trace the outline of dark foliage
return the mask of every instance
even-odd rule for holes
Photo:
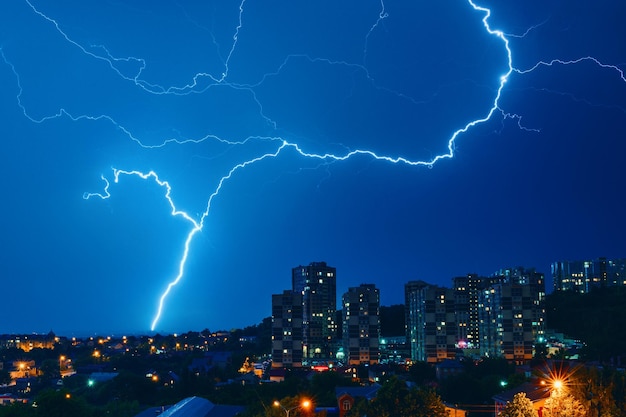
[[[503,381],[507,389],[522,382],[515,374],[515,367],[502,358],[488,358],[477,362],[467,361],[465,372],[448,377],[440,383],[440,390],[442,397],[446,401],[459,404],[488,404],[492,403],[492,397],[504,389]]]
[[[546,301],[546,321],[549,328],[556,329],[572,337],[582,340],[587,345],[584,352],[585,359],[607,361],[621,356],[626,358],[626,331],[626,309],[624,305],[626,298],[626,287],[599,288],[586,294],[571,292],[556,292],[547,296]]]

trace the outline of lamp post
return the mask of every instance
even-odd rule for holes
[[[62,378],[63,374],[63,363],[65,362],[66,358],[66,356],[62,355],[59,358],[59,374]]]
[[[278,401],[274,401],[273,405],[276,407],[280,407],[285,413],[286,417],[290,417],[290,412],[298,408],[309,409],[311,406],[311,401],[307,399],[304,399],[294,406],[289,408],[287,408]]]

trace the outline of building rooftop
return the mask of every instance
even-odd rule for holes
[[[376,395],[377,391],[382,387],[378,384],[374,384],[369,386],[345,387],[336,387],[335,390],[336,397],[346,394],[354,398],[360,397],[369,400],[373,399]]]
[[[525,393],[527,398],[534,402],[550,397],[550,389],[544,385],[540,385],[532,382],[528,382],[523,384],[519,386],[503,392],[493,397],[494,400],[498,402],[503,403],[511,402],[516,394],[523,392]]]
[[[216,405],[206,399],[198,397],[188,397],[171,406],[165,407],[154,407],[144,411],[135,417],[153,417],[157,415],[161,417],[233,417],[238,415],[243,412],[245,407],[241,406]],[[160,414],[157,412],[163,410]]]

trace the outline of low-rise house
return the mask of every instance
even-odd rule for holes
[[[12,369],[10,372],[10,376],[13,380],[21,378],[26,378],[38,376],[38,371],[34,360],[27,360],[23,361],[12,361]]]
[[[269,370],[269,378],[271,382],[280,382],[284,381],[286,373],[285,369],[283,368],[274,368]]]
[[[27,394],[31,392],[35,387],[38,383],[37,378],[35,377],[29,377],[25,378],[19,378],[15,380],[15,389],[17,393],[22,394]]]
[[[192,372],[203,374],[205,374],[215,367],[220,369],[224,369],[228,366],[232,364],[232,352],[216,351],[212,351],[206,353],[203,357],[199,358],[194,358],[191,364],[188,369]]]
[[[543,408],[545,402],[550,396],[550,388],[544,385],[533,382],[529,382],[503,392],[493,397],[495,415],[498,415],[504,408],[508,402],[512,402],[515,395],[519,393],[523,392],[532,403],[535,410],[541,415],[541,411]]]
[[[95,382],[99,383],[109,381],[113,379],[119,375],[119,373],[117,372],[94,372],[89,375],[89,379]]]
[[[440,381],[450,376],[457,375],[465,371],[463,364],[456,360],[445,359],[435,365],[436,378]]]
[[[358,398],[363,398],[369,401],[376,397],[377,392],[382,386],[378,384],[374,384],[369,386],[347,387],[336,387],[335,392],[338,404],[339,413],[339,417],[344,417],[354,405]]]
[[[466,417],[468,413],[468,411],[464,409],[459,407],[459,405],[446,403],[444,401],[444,406],[448,416],[453,417]]]
[[[15,397],[11,394],[0,394],[0,406],[12,403],[16,401]]]
[[[241,414],[246,408],[242,406],[222,405],[217,405],[203,398],[197,397],[188,397],[173,405],[169,406],[153,407],[138,414],[134,417],[153,417],[157,416],[164,417],[235,417]]]

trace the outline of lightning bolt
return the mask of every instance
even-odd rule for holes
[[[515,72],[522,75],[527,74],[536,70],[541,67],[550,67],[558,65],[570,65],[579,64],[585,62],[590,62],[602,68],[610,70],[616,72],[623,82],[626,82],[626,78],[622,69],[615,65],[606,64],[595,58],[591,56],[585,56],[577,59],[569,60],[554,59],[549,61],[540,61],[531,67],[527,69],[523,70],[518,69],[514,69]]]
[[[113,183],[104,175],[100,176],[105,185],[102,192],[86,193],[82,197],[87,200],[97,198],[104,200],[112,197],[110,190],[112,184],[118,184],[122,176],[135,176],[147,181],[151,181],[164,190],[164,196],[171,209],[170,216],[183,218],[191,228],[186,237],[178,264],[178,272],[169,282],[159,299],[156,313],[150,325],[153,332],[162,316],[167,298],[171,291],[183,278],[193,239],[203,228],[215,199],[227,182],[243,169],[276,158],[287,152],[304,159],[316,160],[322,163],[334,163],[360,157],[382,162],[416,167],[421,166],[431,168],[441,160],[454,158],[456,140],[470,130],[493,119],[498,114],[503,122],[508,119],[515,120],[520,129],[535,132],[539,130],[523,126],[521,116],[501,109],[500,102],[503,92],[512,75],[523,76],[544,67],[559,65],[573,65],[588,62],[601,68],[614,71],[624,83],[626,78],[620,67],[604,63],[591,56],[568,60],[541,61],[526,69],[515,68],[509,37],[522,38],[545,22],[531,27],[523,35],[514,35],[492,28],[489,22],[492,13],[489,8],[477,5],[473,0],[467,0],[467,4],[476,12],[482,15],[481,21],[486,32],[501,42],[506,60],[506,71],[499,76],[491,105],[484,111],[483,116],[470,121],[453,131],[447,139],[447,150],[428,159],[415,160],[399,156],[380,155],[372,150],[362,149],[347,150],[343,153],[311,153],[296,143],[280,137],[250,136],[242,140],[229,140],[210,134],[196,138],[167,138],[156,144],[147,144],[109,115],[76,115],[62,108],[52,115],[37,117],[30,115],[22,101],[22,87],[19,74],[0,46],[0,55],[5,63],[12,69],[18,87],[17,102],[25,117],[35,123],[43,123],[56,118],[65,117],[73,121],[104,121],[110,123],[129,139],[143,148],[150,149],[174,145],[197,144],[208,140],[230,145],[244,145],[251,141],[264,141],[274,145],[273,150],[234,165],[217,181],[217,185],[208,197],[204,211],[196,218],[177,207],[172,197],[172,188],[169,182],[161,179],[155,171],[146,172],[113,168]],[[329,65],[338,65],[362,71],[375,88],[382,89],[415,103],[419,101],[398,92],[378,85],[370,75],[365,63],[367,59],[368,45],[370,37],[389,15],[382,0],[378,17],[365,36],[362,65],[306,55],[289,55],[274,73],[264,75],[258,83],[249,85],[230,83],[228,79],[230,62],[236,51],[243,23],[245,0],[240,2],[238,20],[226,58],[222,60],[223,67],[218,75],[202,72],[195,74],[187,84],[175,86],[162,86],[142,78],[147,63],[144,59],[136,57],[116,57],[103,45],[86,46],[73,39],[62,27],[60,23],[36,8],[30,0],[23,0],[35,14],[53,26],[64,40],[95,60],[104,61],[117,76],[151,95],[177,95],[200,94],[215,86],[227,86],[231,88],[249,91],[266,121],[275,128],[277,124],[263,114],[262,106],[255,94],[254,88],[262,84],[267,77],[278,74],[293,59],[304,59]],[[133,64],[134,72],[121,69],[129,64]]]

